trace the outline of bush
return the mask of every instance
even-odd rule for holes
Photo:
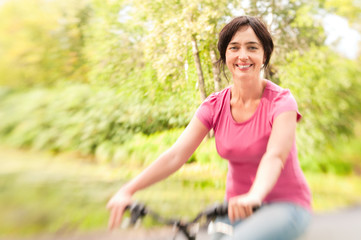
[[[360,96],[361,90],[361,85],[357,78],[361,73],[360,69],[355,61],[345,59],[326,48],[311,48],[311,50],[303,54],[295,52],[289,54],[288,64],[279,68],[280,83],[284,87],[290,88],[298,103],[299,110],[303,117],[299,125],[297,135],[299,153],[302,158],[307,158],[322,152],[327,148],[331,148],[337,145],[343,139],[353,134],[355,118],[360,112],[360,107],[361,100]]]
[[[183,98],[171,96],[166,101],[153,104],[146,98],[135,94],[130,98],[122,93],[110,88],[102,88],[97,90],[87,85],[71,85],[49,89],[39,88],[30,90],[26,92],[15,92],[11,94],[1,94],[0,116],[2,120],[0,124],[0,137],[9,144],[19,147],[31,147],[37,149],[46,149],[55,151],[78,150],[86,154],[95,154],[102,155],[114,146],[121,145],[137,133],[149,134],[177,127],[184,127],[189,121],[196,106],[192,106],[192,102],[185,102]]]

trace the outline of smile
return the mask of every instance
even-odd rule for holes
[[[253,64],[245,65],[240,65],[236,64],[236,67],[243,70],[243,69],[247,69],[251,67]]]

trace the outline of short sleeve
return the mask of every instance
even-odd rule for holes
[[[216,107],[217,99],[217,95],[218,94],[214,93],[210,95],[209,95],[199,107],[196,112],[195,114],[196,116],[209,130],[213,128],[214,123],[213,118],[214,120],[214,114]]]
[[[297,123],[302,117],[303,116],[299,113],[297,103],[294,97],[288,89],[283,89],[275,98],[273,102],[271,118],[271,120],[272,124],[275,118],[283,112],[294,111],[297,113]]]

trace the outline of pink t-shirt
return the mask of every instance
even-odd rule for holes
[[[291,111],[297,111],[297,122],[301,117],[298,111],[297,103],[289,90],[280,87],[268,80],[260,102],[253,116],[244,122],[238,123],[232,117],[230,108],[231,88],[228,87],[221,91],[210,95],[201,105],[198,109],[196,113],[197,118],[209,129],[214,129],[216,145],[217,151],[221,157],[228,160],[228,170],[226,188],[226,199],[248,192],[255,178],[258,166],[262,157],[266,151],[267,144],[270,136],[274,119],[282,112]],[[283,169],[274,187],[264,200],[264,202],[272,202],[279,201],[293,202],[311,210],[311,193],[298,161],[296,145],[295,141],[286,161]]]

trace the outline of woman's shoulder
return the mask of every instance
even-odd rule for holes
[[[196,113],[196,115],[201,122],[209,129],[211,129],[214,125],[219,114],[227,98],[230,88],[231,87],[228,87],[218,92],[215,92],[209,95],[203,102],[198,109]]]
[[[265,80],[267,81],[266,87],[266,90],[271,91],[269,92],[279,93],[284,91],[285,89],[273,82],[269,80]]]
[[[204,102],[212,103],[214,104],[220,101],[223,101],[227,95],[228,91],[229,93],[230,87],[231,86],[227,87],[220,91],[216,92],[214,92],[207,97]]]
[[[265,94],[264,94],[267,99],[271,101],[279,100],[280,98],[287,97],[292,97],[292,95],[289,89],[285,88],[284,88],[269,80],[265,80],[267,81],[267,84],[265,90]]]
[[[297,104],[296,100],[288,88],[283,88],[274,83],[270,81],[269,81],[266,88],[267,90],[267,94],[266,92],[265,97],[268,101],[268,106],[269,106],[272,113],[272,120],[276,117],[281,113],[287,111],[296,111],[297,113],[297,120],[298,122],[301,118],[301,114],[299,113]]]

